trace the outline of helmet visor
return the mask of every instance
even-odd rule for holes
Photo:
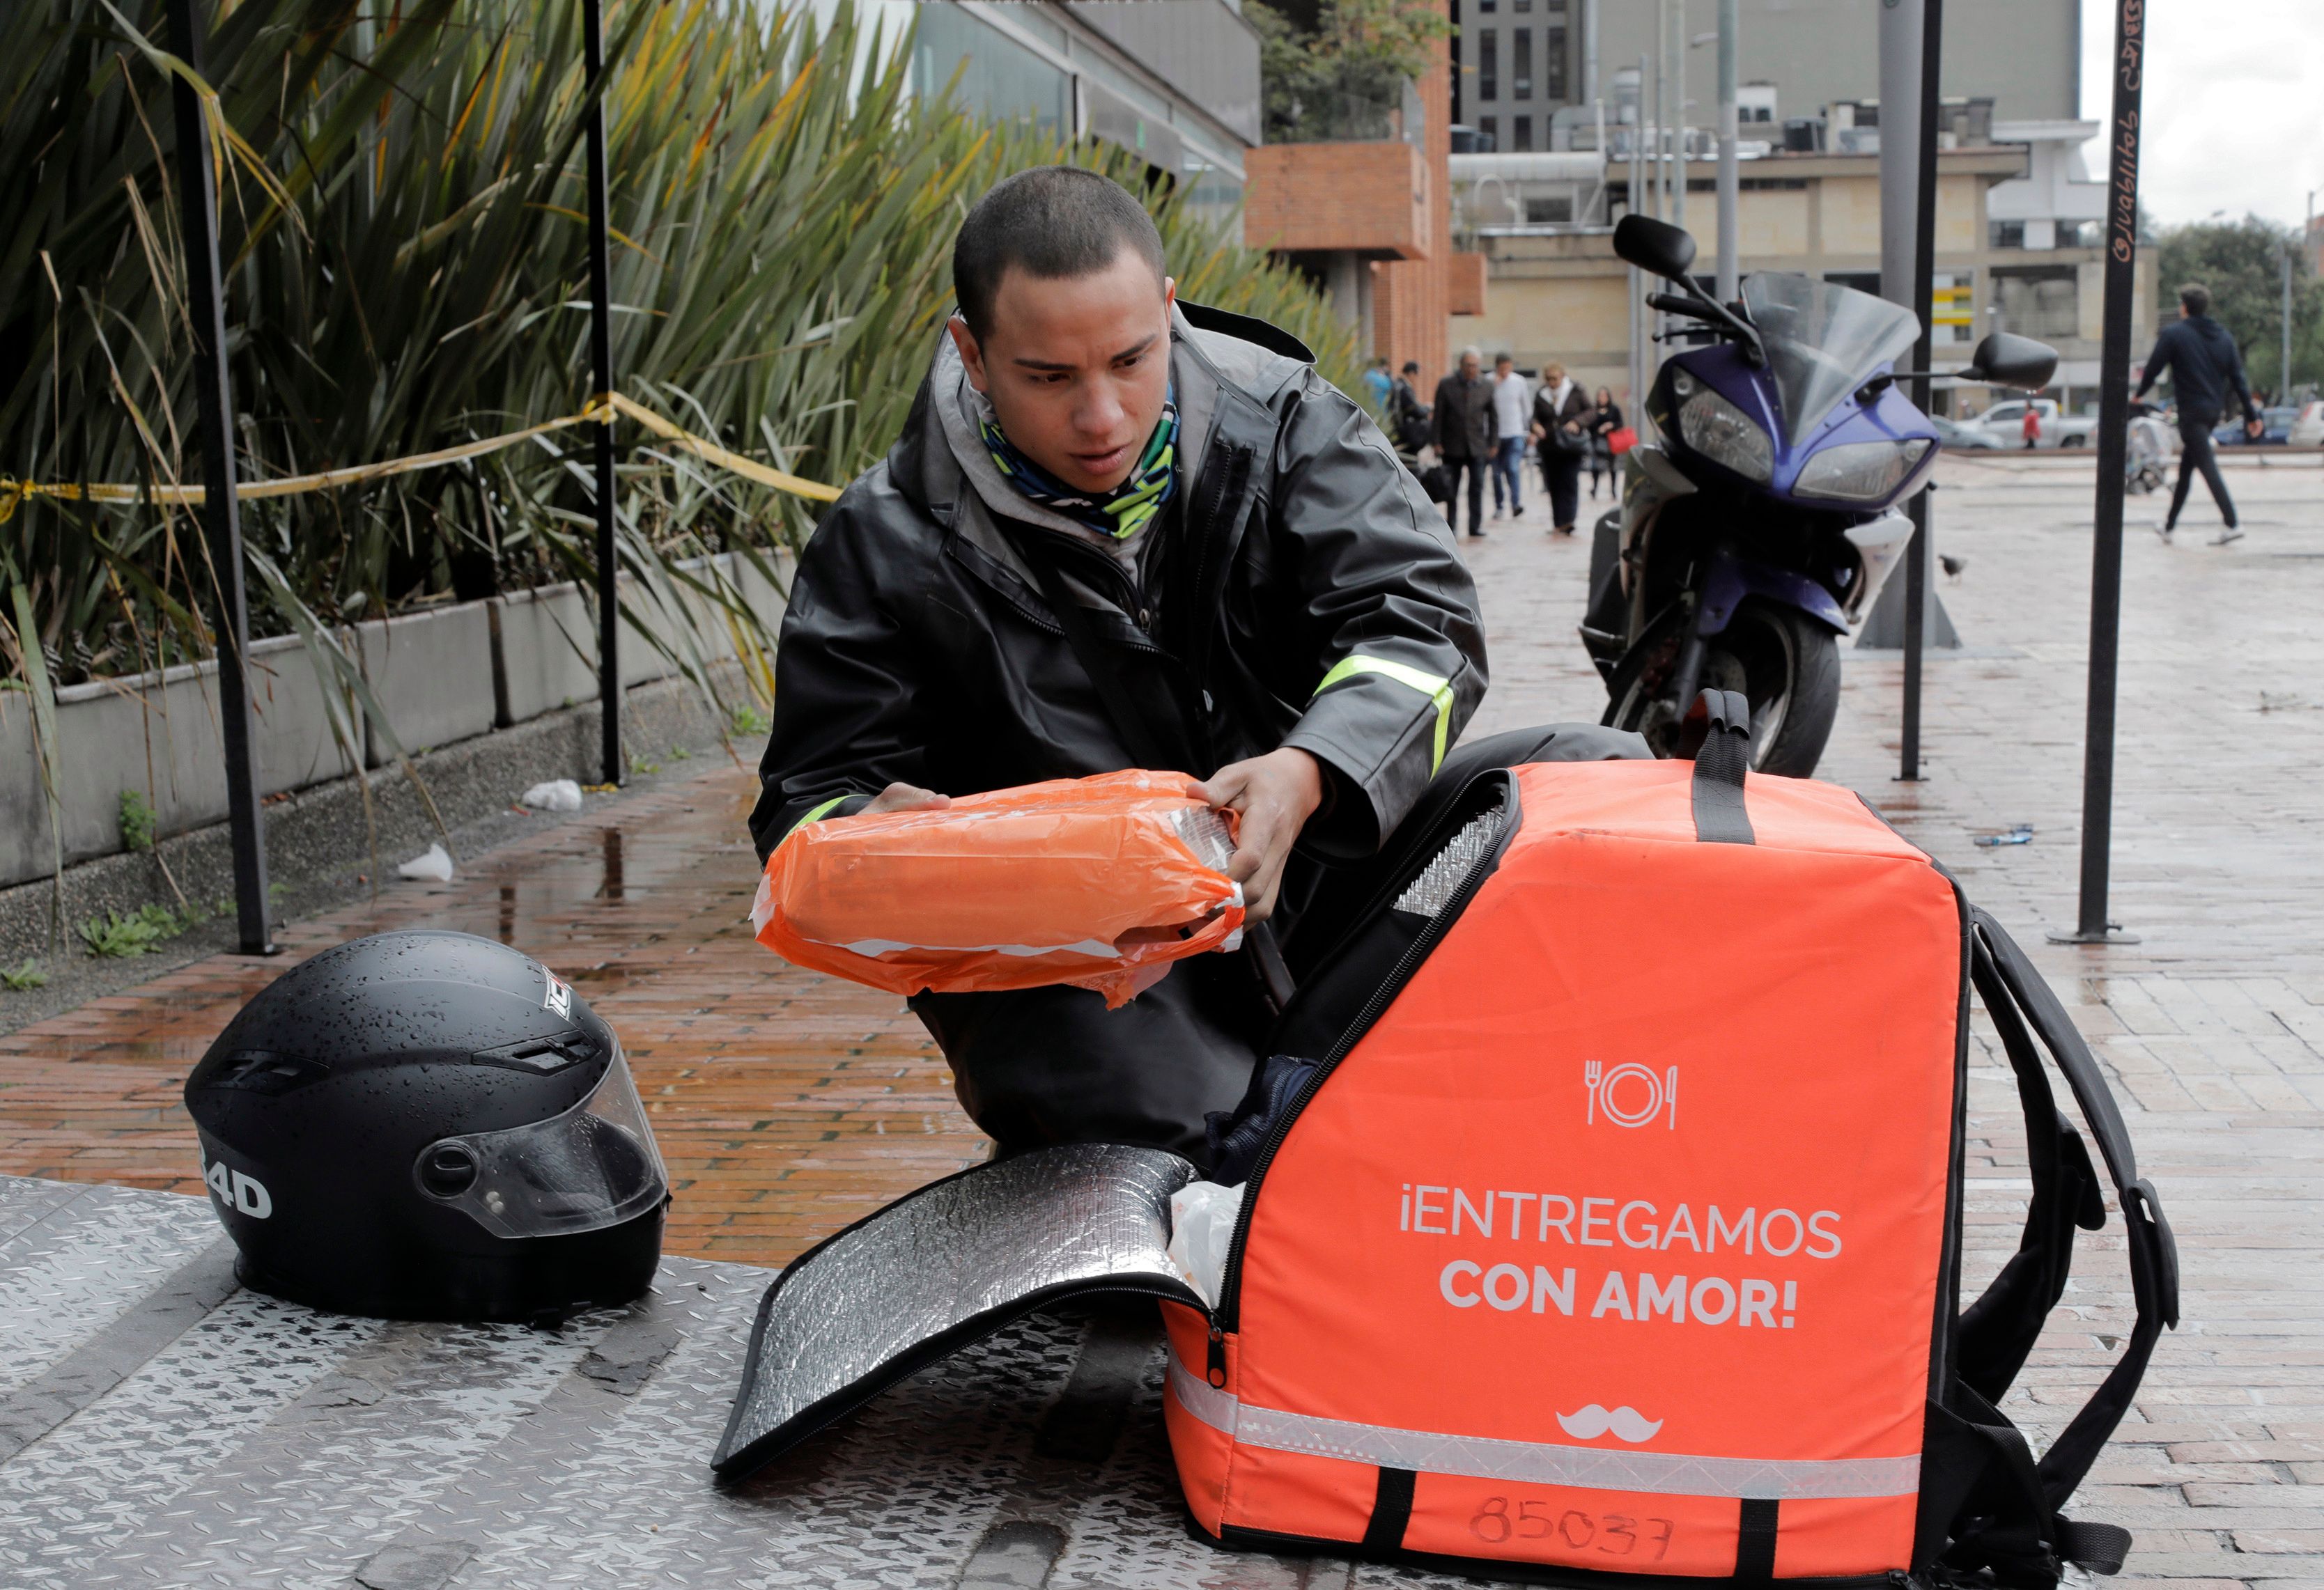
[[[656,1207],[667,1194],[667,1179],[641,1100],[618,1046],[596,1089],[578,1105],[558,1116],[512,1128],[443,1138],[423,1149],[414,1171],[422,1195],[461,1209],[494,1235],[512,1238],[582,1232],[619,1224]]]

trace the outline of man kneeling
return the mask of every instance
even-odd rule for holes
[[[1255,920],[1292,940],[1327,862],[1377,852],[1434,777],[1487,687],[1486,659],[1474,587],[1438,514],[1360,408],[1319,376],[1297,341],[1261,322],[1177,302],[1151,217],[1125,189],[1078,168],[1041,168],[1001,181],[966,216],[954,248],[955,312],[895,446],[842,495],[805,548],[779,637],[774,720],[751,828],[762,859],[798,823],[863,812],[942,806],[950,795],[1144,765],[1207,776],[1206,798],[1240,814],[1232,867]],[[1076,1140],[1153,1144],[1205,1163],[1204,1116],[1238,1103],[1258,1055],[1281,974],[1264,933],[1249,954],[1197,956],[1118,1012],[1081,988],[919,996],[910,1002],[951,1062],[961,1105],[1005,1153]]]

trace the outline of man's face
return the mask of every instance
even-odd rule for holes
[[[1495,370],[1497,379],[1507,379],[1513,368],[1513,361],[1506,356],[1496,359]]]
[[[1544,381],[1554,388],[1564,380],[1565,372],[1561,365],[1552,364],[1544,371]]]
[[[1481,367],[1480,359],[1475,354],[1464,354],[1460,361],[1460,373],[1463,379],[1472,381],[1479,378]]]
[[[1128,479],[1162,414],[1169,382],[1169,317],[1176,283],[1160,280],[1133,249],[1123,248],[1106,269],[1085,276],[1054,280],[1036,278],[1013,266],[1005,271],[995,294],[987,335],[980,342],[958,316],[948,324],[972,385],[991,400],[1003,433],[1029,458],[1067,486],[1097,494],[1111,491]]]

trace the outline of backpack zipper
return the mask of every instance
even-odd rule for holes
[[[1206,1372],[1213,1386],[1223,1387],[1225,1376],[1224,1335],[1229,1328],[1239,1328],[1240,1275],[1245,1246],[1261,1183],[1276,1153],[1293,1125],[1327,1078],[1401,991],[1417,968],[1462,914],[1487,873],[1496,865],[1519,807],[1512,786],[1491,846],[1472,864],[1444,906],[1410,946],[1300,1089],[1270,1133],[1255,1161],[1231,1236],[1220,1301],[1213,1310]]]

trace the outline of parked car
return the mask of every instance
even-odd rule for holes
[[[2006,445],[1991,433],[1977,426],[1938,416],[1929,416],[1929,421],[1938,433],[1942,447],[1959,450],[2001,450]]]
[[[2300,409],[2287,433],[2288,444],[2294,446],[2324,446],[2324,400],[2310,400]]]
[[[2265,408],[2262,412],[2263,431],[2256,439],[2247,436],[2242,417],[2225,418],[2213,433],[2214,446],[2236,445],[2282,446],[2288,442],[2292,427],[2301,411],[2290,406]]]
[[[2038,417],[2039,435],[2036,446],[2043,449],[2084,447],[2092,445],[2097,421],[2095,415],[2062,415],[2054,399],[2014,400],[1997,403],[1964,423],[1992,437],[2004,448],[2015,449],[2023,447],[2023,424],[2029,401]]]

